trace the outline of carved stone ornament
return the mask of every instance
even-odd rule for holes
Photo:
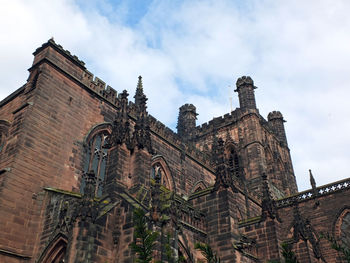
[[[277,219],[277,221],[281,222],[281,220],[278,214],[278,212],[276,206],[275,201],[272,197],[269,188],[266,174],[264,173],[263,172],[262,179],[262,220],[264,220],[268,217],[270,217],[272,219]]]
[[[216,145],[213,145],[213,154],[214,162],[216,167],[215,170],[215,174],[216,178],[214,188],[216,191],[221,186],[226,188],[230,186],[232,184],[231,183],[227,169],[227,166],[225,161],[224,146],[224,141],[220,138],[219,138]]]
[[[311,243],[313,252],[316,258],[322,258],[319,242],[316,238],[315,232],[309,220],[302,217],[299,210],[297,201],[295,202],[293,210],[293,226],[294,230],[293,235],[294,242],[298,242],[300,239],[304,241],[308,241]]]
[[[107,147],[111,147],[125,143],[129,145],[131,141],[130,134],[130,125],[128,117],[127,107],[128,101],[127,97],[129,95],[125,89],[120,96],[118,111],[116,115],[114,122],[113,120],[112,130],[111,134],[108,139],[108,143]]]

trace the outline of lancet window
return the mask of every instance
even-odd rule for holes
[[[231,175],[233,175],[237,177],[240,177],[240,168],[239,159],[238,155],[234,149],[232,148],[230,151],[228,162],[229,170]]]
[[[108,154],[108,151],[106,147],[107,143],[107,138],[109,134],[108,130],[103,130],[93,134],[90,138],[87,143],[84,164],[83,170],[85,174],[90,171],[94,171],[97,179],[96,186],[96,190],[95,195],[99,197],[102,195],[103,187],[105,179],[106,173],[106,166]],[[83,178],[80,189],[82,193],[85,186],[84,175]]]
[[[152,165],[151,172],[151,179],[155,180],[159,180],[160,184],[169,189],[171,189],[170,184],[170,183],[166,174],[165,170],[161,164],[160,163],[156,163]]]

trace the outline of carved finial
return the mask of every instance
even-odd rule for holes
[[[144,92],[143,94],[143,90],[142,77],[140,76],[139,75],[138,80],[135,96],[134,95],[135,103],[138,107],[142,102],[143,97],[145,97]],[[147,98],[146,99],[147,101]]]
[[[309,169],[310,183],[312,187],[312,189],[316,189],[316,183],[312,173],[311,169]]]
[[[141,74],[138,78],[138,80],[137,89],[141,89],[142,91],[143,87],[142,82],[142,77]]]
[[[316,182],[313,176],[311,169],[309,169],[310,183],[312,187],[313,194],[316,195],[318,194],[316,184]]]
[[[149,153],[153,153],[150,132],[149,120],[146,103],[148,99],[143,92],[142,83],[142,78],[140,75],[137,87],[135,97],[134,95],[135,100],[136,110],[136,120],[133,135],[131,148],[136,146],[140,149],[148,148],[147,149]]]
[[[119,100],[118,111],[113,122],[112,132],[110,136],[107,138],[108,142],[107,146],[104,147],[109,148],[111,148],[110,147],[123,144],[123,143],[130,144],[131,139],[130,136],[130,126],[128,114],[128,93],[125,89],[120,95],[119,93]]]

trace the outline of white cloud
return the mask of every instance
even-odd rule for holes
[[[350,109],[347,99],[350,95],[350,37],[349,33],[350,19],[347,12],[350,6],[350,1],[256,1],[252,0],[237,4],[232,1],[154,1],[140,19],[139,23],[132,26],[125,24],[131,9],[125,3],[117,7],[108,2],[89,1],[83,6],[72,0],[52,1],[0,1],[0,9],[5,11],[0,18],[0,69],[3,73],[0,82],[0,100],[23,84],[28,75],[25,71],[31,64],[33,51],[53,35],[55,40],[87,63],[88,69],[119,91],[127,88],[132,98],[139,74],[144,76],[144,87],[149,100],[149,112],[171,127],[176,127],[178,107],[187,101],[196,105],[199,113],[199,123],[210,120],[229,111],[229,97],[233,96],[234,108],[238,106],[237,95],[233,93],[236,78],[242,75],[251,75],[255,81],[257,106],[265,117],[272,110],[280,110],[287,120],[286,128],[299,186],[302,190],[308,188],[308,168],[313,169],[317,184],[323,184],[349,176],[346,165],[350,160],[348,149],[350,145],[349,128]],[[228,92],[229,85],[233,86]]]

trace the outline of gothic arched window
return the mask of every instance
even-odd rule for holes
[[[342,223],[340,228],[341,232],[340,238],[341,240],[342,245],[346,247],[350,247],[350,212],[348,212],[343,218]]]
[[[96,185],[95,195],[99,197],[102,195],[102,192],[106,174],[106,166],[107,162],[108,150],[105,146],[107,145],[107,138],[109,134],[108,130],[104,129],[96,132],[92,132],[89,136],[86,144],[84,164],[83,170],[84,174],[88,173],[90,171],[94,171],[97,180]],[[83,177],[81,185],[80,190],[84,195],[85,180],[83,175]]]
[[[151,179],[155,180],[159,179],[160,184],[169,189],[171,189],[172,188],[167,175],[164,168],[163,167],[158,161],[157,163],[153,164],[151,170]]]
[[[237,177],[240,177],[240,167],[238,154],[236,152],[233,148],[231,148],[229,154],[228,164],[230,173],[231,174]]]

